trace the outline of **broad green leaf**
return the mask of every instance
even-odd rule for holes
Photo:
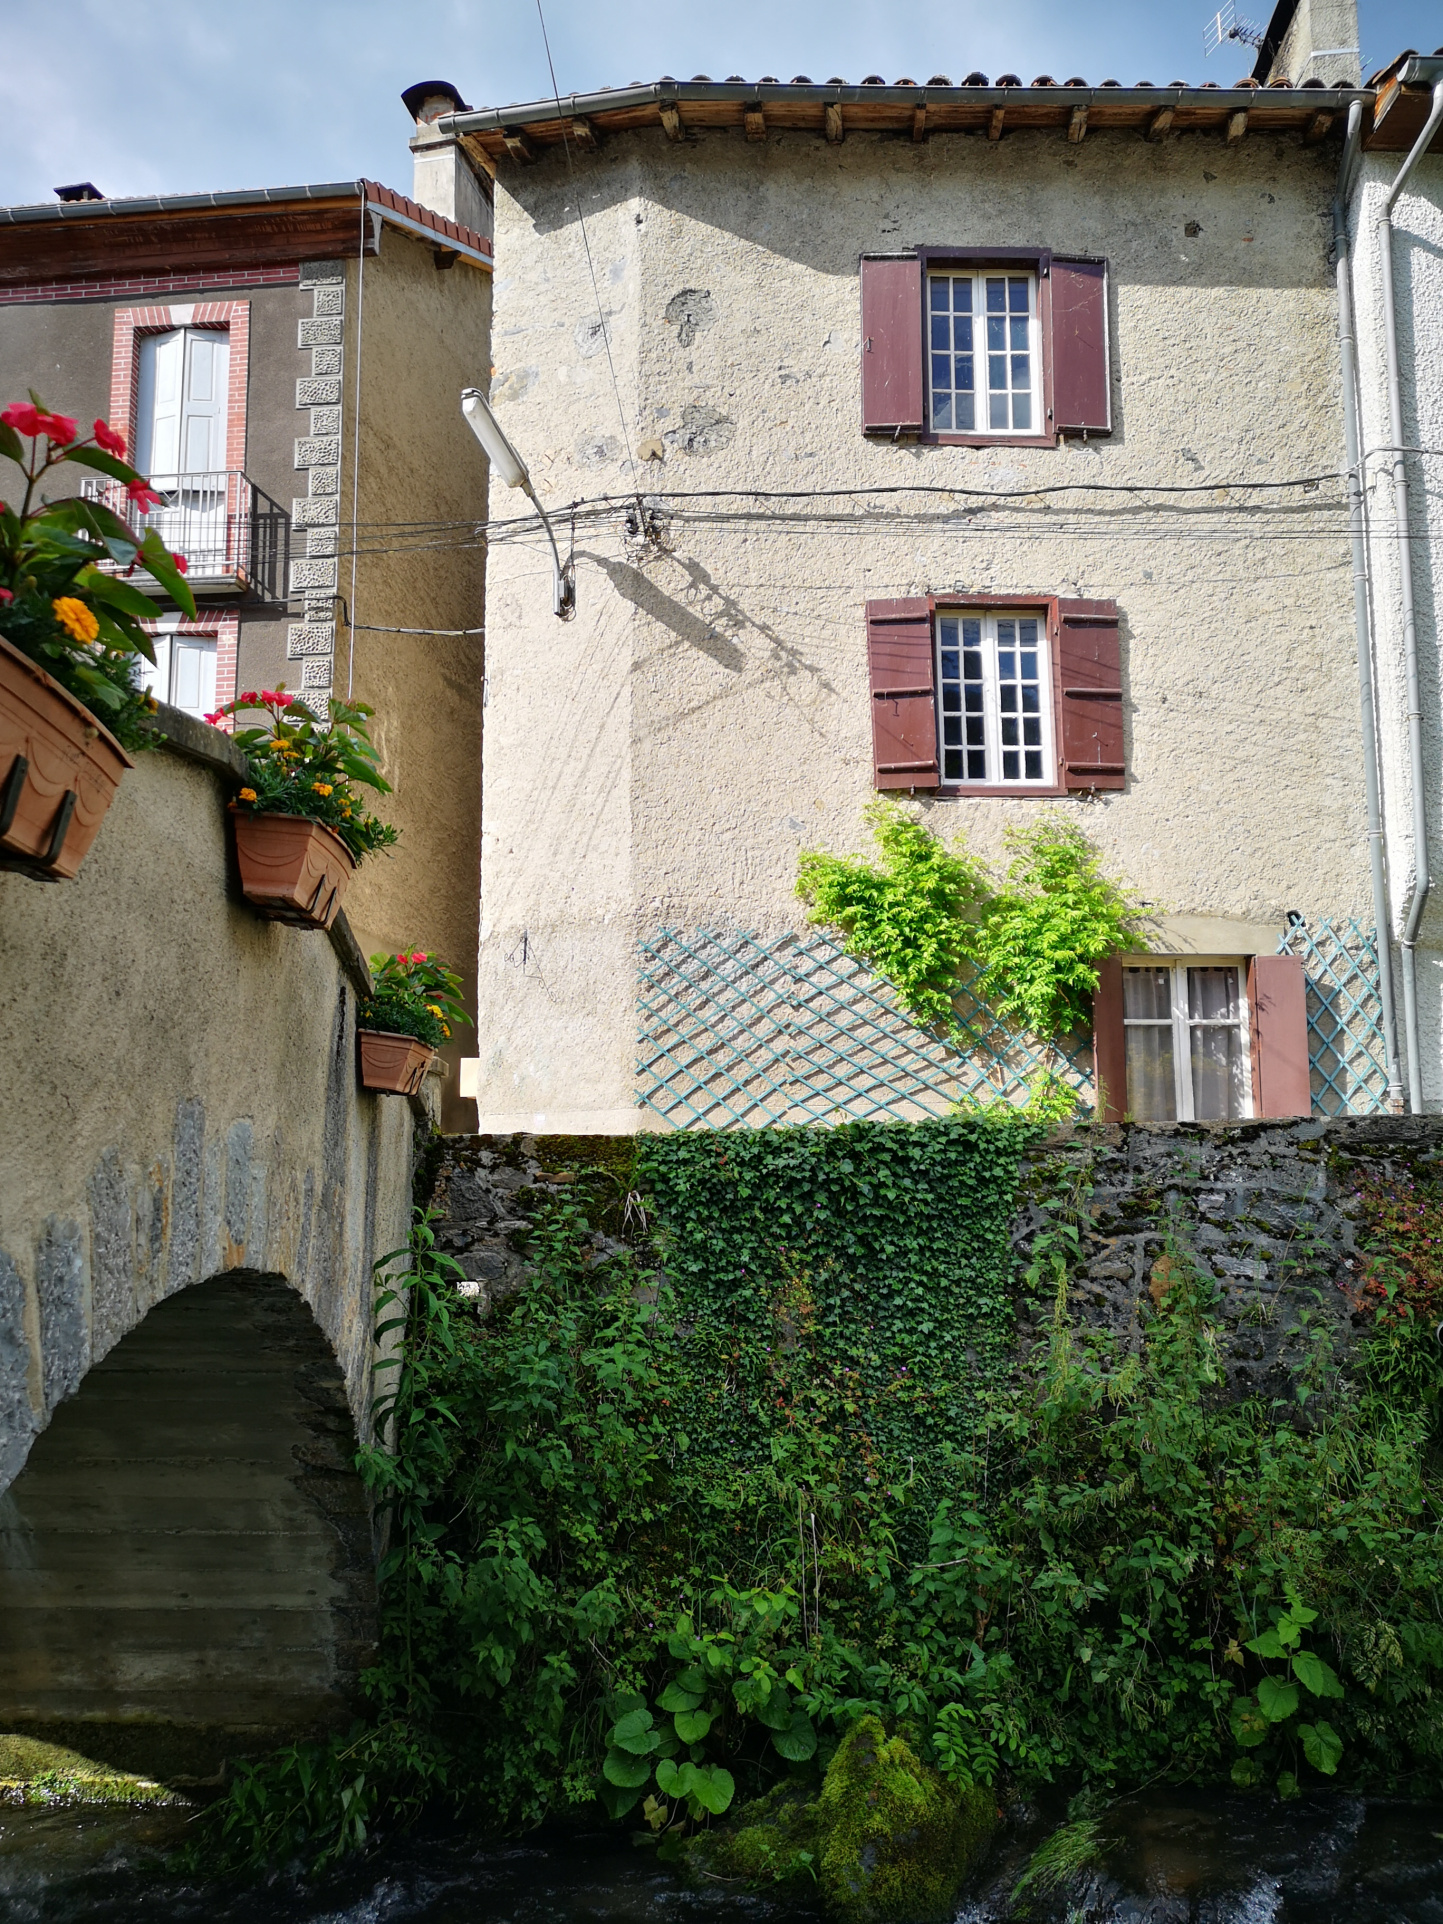
[[[95,598],[121,610],[140,620],[154,620],[157,612],[155,602],[129,583],[104,574],[96,568],[87,572],[84,582],[85,591]]]
[[[1231,1768],[1231,1780],[1240,1788],[1250,1788],[1262,1781],[1263,1775],[1262,1769],[1255,1759],[1247,1757],[1238,1757]]]
[[[135,469],[116,457],[96,447],[75,447],[62,456],[62,462],[68,462],[94,469],[122,482],[128,483],[142,478]]]
[[[674,1718],[674,1726],[678,1737],[686,1744],[698,1742],[706,1737],[714,1721],[714,1714],[702,1709],[678,1711]]]
[[[1258,1686],[1257,1699],[1264,1714],[1271,1723],[1281,1722],[1296,1712],[1299,1702],[1299,1695],[1296,1685],[1269,1677],[1261,1680]]]
[[[769,1695],[765,1701],[756,1705],[754,1713],[760,1722],[773,1731],[786,1730],[792,1722],[792,1710],[789,1692],[779,1684],[774,1684]]]
[[[658,1786],[664,1796],[679,1800],[691,1794],[695,1786],[696,1772],[692,1762],[684,1762],[679,1766],[664,1758],[656,1766],[656,1778]]]
[[[1298,1734],[1302,1741],[1305,1755],[1309,1763],[1322,1774],[1334,1775],[1343,1750],[1342,1740],[1330,1724],[1322,1720],[1312,1724],[1300,1724]]]
[[[644,1785],[651,1779],[652,1769],[649,1759],[632,1756],[627,1752],[613,1747],[608,1750],[602,1766],[603,1774],[608,1782],[621,1788],[636,1788]]]
[[[619,1719],[611,1733],[611,1741],[614,1746],[638,1756],[647,1755],[656,1750],[660,1740],[654,1727],[651,1713],[643,1708],[635,1708]]]
[[[1289,1801],[1298,1797],[1300,1793],[1295,1773],[1284,1772],[1279,1774],[1276,1783],[1276,1788],[1279,1798],[1284,1801]]]
[[[673,1679],[665,1688],[658,1700],[659,1707],[665,1711],[674,1713],[695,1710],[703,1700],[703,1691],[684,1689],[678,1680]]]
[[[705,1810],[715,1816],[721,1816],[731,1804],[735,1789],[734,1778],[721,1766],[714,1766],[709,1769],[696,1770],[692,1794]]]
[[[1286,1653],[1276,1629],[1270,1628],[1257,1637],[1247,1642],[1245,1648],[1263,1658],[1276,1659],[1282,1658]]]
[[[1230,1714],[1230,1722],[1234,1739],[1245,1748],[1253,1748],[1263,1743],[1269,1735],[1269,1721],[1253,1697],[1243,1697],[1233,1699]]]
[[[152,528],[147,533],[139,553],[139,558],[143,566],[177,603],[186,615],[195,618],[195,606],[193,594],[186,581],[174,565],[169,551]]]
[[[614,1820],[625,1816],[642,1798],[644,1786],[623,1787],[604,1781],[598,1788],[598,1794],[609,1814]]]
[[[817,1737],[810,1718],[802,1710],[796,1710],[793,1715],[790,1725],[785,1731],[774,1732],[772,1741],[779,1754],[789,1762],[805,1762],[814,1755],[817,1747]]]
[[[23,462],[24,450],[18,433],[6,423],[0,423],[0,453],[18,464]]]
[[[1301,1626],[1289,1617],[1284,1615],[1276,1626],[1276,1633],[1279,1644],[1290,1650],[1299,1643],[1301,1635]]]
[[[1313,1651],[1301,1650],[1292,1657],[1292,1668],[1295,1676],[1316,1697],[1342,1698],[1344,1694],[1343,1686],[1333,1669]]]
[[[1318,1615],[1317,1611],[1309,1608],[1297,1602],[1292,1602],[1286,1614],[1286,1618],[1301,1626],[1305,1626],[1315,1621]]]

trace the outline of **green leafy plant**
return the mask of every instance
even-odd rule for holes
[[[370,959],[373,993],[360,1001],[358,1020],[359,1027],[411,1035],[435,1048],[452,1036],[452,1024],[470,1026],[461,998],[461,978],[429,953],[417,950],[389,955],[375,954]]]
[[[239,806],[253,813],[289,814],[324,823],[336,833],[356,859],[397,842],[398,831],[361,807],[358,785],[382,794],[391,792],[389,783],[381,776],[366,724],[375,711],[367,705],[329,698],[326,718],[318,717],[304,700],[290,696],[282,683],[277,689],[245,693],[205,719],[213,723],[245,712],[262,711],[269,717],[269,727],[236,730],[235,740],[246,756],[250,781],[239,791]]]
[[[195,603],[184,577],[186,558],[169,553],[154,527],[138,533],[102,504],[75,495],[49,501],[40,490],[46,477],[71,464],[99,472],[124,485],[131,504],[142,513],[161,499],[123,458],[126,443],[104,421],[96,420],[92,436],[80,440],[77,420],[50,411],[32,390],[30,403],[12,403],[0,415],[0,454],[19,466],[25,482],[18,508],[0,501],[0,635],[38,664],[103,723],[128,750],[153,745],[157,737],[148,723],[158,705],[138,683],[139,660],[154,661],[153,643],[141,624],[156,618],[156,604],[124,577],[140,569],[159,583],[186,615],[195,616]]]
[[[1052,813],[1006,835],[1011,861],[999,881],[966,852],[949,848],[895,803],[879,797],[866,810],[881,856],[879,865],[807,850],[799,858],[797,893],[812,906],[811,921],[837,928],[848,952],[866,959],[893,984],[904,1007],[918,1020],[964,1045],[968,1035],[954,1005],[964,984],[988,1002],[999,1017],[1049,1043],[1089,1024],[1100,959],[1132,944],[1138,912],[1127,892],[1104,875],[1096,852],[1076,824]]]

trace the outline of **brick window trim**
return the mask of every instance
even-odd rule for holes
[[[236,611],[217,611],[201,610],[194,619],[186,617],[162,621],[158,618],[137,624],[149,635],[166,634],[213,640],[216,644],[216,703],[218,709],[235,700],[237,675],[239,616]],[[233,719],[227,716],[217,725],[227,732],[233,732]]]
[[[250,302],[241,300],[118,309],[113,319],[113,335],[110,424],[123,432],[129,449],[135,450],[137,439],[139,344],[143,337],[183,326],[229,332],[226,462],[227,469],[244,469],[246,462],[246,410],[248,379]]]
[[[248,268],[203,269],[146,275],[115,275],[94,279],[24,283],[0,287],[0,306],[99,301],[134,301],[157,295],[192,295],[210,291],[269,286],[297,286],[300,279],[300,264],[271,266],[259,265]]]

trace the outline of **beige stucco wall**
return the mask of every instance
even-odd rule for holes
[[[463,261],[438,270],[429,244],[383,227],[378,257],[348,263],[347,310],[360,321],[347,326],[342,501],[353,499],[355,356],[360,358],[360,456],[354,515],[358,530],[353,569],[349,538],[342,539],[337,583],[358,626],[349,640],[340,626],[334,687],[376,707],[373,736],[393,790],[377,808],[402,831],[396,851],[374,857],[359,870],[347,905],[365,953],[418,946],[441,955],[461,974],[470,1001],[477,941],[483,650],[480,634],[458,637],[369,632],[384,627],[481,630],[484,612],[484,549],[472,531],[485,515],[486,463],[460,411],[460,390],[488,378],[491,310],[490,275]],[[445,1051],[451,1065],[476,1045],[467,1031]],[[449,1128],[468,1125],[448,1092],[442,1117]]]
[[[1006,826],[1053,805],[1081,820],[1107,859],[1162,914],[1235,922],[1241,953],[1288,911],[1367,917],[1348,555],[1331,487],[1289,496],[1285,513],[1240,512],[1228,480],[1330,474],[1340,466],[1335,303],[1325,253],[1333,156],[1288,141],[1102,136],[1075,148],[1055,135],[910,141],[712,134],[673,146],[658,132],[617,138],[575,166],[611,346],[608,364],[565,164],[504,168],[498,182],[494,400],[552,508],[611,494],[616,509],[577,521],[579,615],[564,626],[550,616],[544,547],[495,532],[490,558],[478,1095],[482,1127],[634,1127],[635,940],[662,926],[785,928],[802,920],[792,892],[798,847],[863,848],[872,770],[862,604],[873,597],[953,591],[1110,597],[1121,605],[1128,789],[1092,802],[918,800],[928,821],[996,858]],[[1115,434],[1050,449],[880,446],[859,433],[857,255],[924,244],[1040,244],[1111,260]],[[964,499],[886,497],[807,503],[669,501],[658,541],[627,537],[628,490],[884,488],[909,483],[1013,491],[1075,483],[1213,483],[1183,506],[1138,513],[1110,495],[1021,499],[966,517]],[[687,289],[707,292],[713,318],[684,345],[666,307]],[[517,514],[519,498],[492,487],[493,521]],[[627,466],[624,441],[664,455]]]
[[[340,1361],[357,1425],[367,1426],[372,1403],[372,1262],[408,1237],[413,1123],[408,1100],[360,1092],[355,1074],[355,995],[326,936],[261,920],[238,896],[225,814],[226,789],[214,772],[165,750],[143,754],[125,778],[76,881],[52,885],[0,871],[0,1378],[0,1492],[13,1478],[54,1409],[157,1301],[229,1269],[280,1273],[306,1300]]]

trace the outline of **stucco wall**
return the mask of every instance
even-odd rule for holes
[[[355,1073],[355,994],[327,937],[261,920],[241,901],[232,870],[223,785],[214,772],[165,750],[144,754],[125,778],[76,882],[48,885],[0,871],[0,1169],[0,1491],[12,1480],[54,1409],[157,1301],[229,1269],[278,1273],[305,1298],[340,1361],[357,1426],[370,1420],[373,1258],[407,1241],[413,1120],[407,1100],[360,1092]]]
[[[1392,243],[1404,446],[1425,453],[1406,456],[1413,549],[1413,577],[1431,872],[1443,874],[1443,671],[1440,667],[1439,608],[1443,593],[1443,498],[1438,486],[1443,435],[1443,158],[1431,154],[1421,160],[1395,206]],[[1352,203],[1353,265],[1369,531],[1368,549],[1385,831],[1394,933],[1402,932],[1418,870],[1407,732],[1408,699],[1404,663],[1400,548],[1394,534],[1380,248],[1375,223],[1403,157],[1381,153],[1365,157]],[[1429,1108],[1443,1107],[1443,895],[1435,889],[1424,912],[1417,957],[1419,1022],[1424,1094]]]
[[[1208,919],[1211,945],[1245,952],[1287,912],[1367,917],[1347,550],[1332,488],[1290,495],[1285,512],[1240,511],[1225,482],[1335,473],[1341,462],[1335,306],[1325,252],[1333,155],[1282,140],[1088,138],[1079,148],[1051,135],[911,141],[704,134],[675,147],[651,132],[616,139],[575,165],[611,343],[608,362],[564,162],[502,168],[498,188],[494,401],[548,504],[614,496],[614,511],[578,521],[579,615],[564,626],[550,616],[544,546],[493,532],[489,576],[479,1111],[481,1128],[634,1127],[635,939],[646,930],[689,923],[778,930],[801,920],[792,892],[799,846],[860,847],[872,776],[862,605],[870,598],[951,590],[1114,597],[1120,605],[1129,779],[1125,793],[1062,803],[1159,913]],[[1111,260],[1114,435],[1057,449],[924,447],[865,442],[858,427],[859,254],[924,244],[1041,245]],[[629,490],[884,488],[912,483],[1011,491],[1007,505],[966,517],[962,499],[671,502],[653,542],[625,533]],[[926,819],[991,855],[1038,801],[918,800]],[[1111,496],[1025,497],[1033,485],[1200,483],[1186,505],[1138,512]],[[519,498],[492,486],[492,522],[517,514]]]

